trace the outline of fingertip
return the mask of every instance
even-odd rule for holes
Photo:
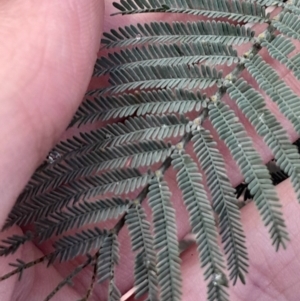
[[[80,103],[89,84],[101,39],[104,11],[104,0],[91,0],[63,1],[59,0],[47,1],[34,0],[22,1],[15,0],[8,2],[1,2],[0,7],[0,42],[0,80],[3,85],[0,92],[0,185],[1,197],[0,226],[2,225],[15,200],[31,176],[37,166],[60,136],[66,127]]]

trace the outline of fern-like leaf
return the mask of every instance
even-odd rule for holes
[[[123,47],[140,44],[151,43],[186,43],[202,41],[209,41],[220,42],[227,45],[234,44],[240,44],[248,42],[253,38],[254,33],[251,29],[244,26],[237,25],[233,25],[227,22],[218,22],[214,21],[208,22],[201,21],[199,22],[189,22],[185,23],[181,22],[174,22],[172,25],[166,22],[153,22],[143,25],[140,24],[127,26],[118,29],[118,31],[112,30],[103,34],[104,38],[100,41],[108,48],[119,47]]]
[[[268,39],[264,39],[261,44],[263,46],[267,48],[270,55],[274,58],[278,60],[283,64],[287,63],[288,59],[287,55],[291,53],[295,48],[295,47],[291,40],[287,38],[282,35],[279,35],[270,42],[269,43]]]
[[[262,95],[241,79],[245,67],[300,135],[300,99],[279,76],[257,53],[266,47],[271,57],[287,67],[300,81],[300,54],[292,55],[300,39],[300,0],[120,0],[113,5],[118,10],[115,14],[156,13],[172,14],[174,18],[185,15],[184,22],[156,22],[119,27],[103,34],[103,48],[116,50],[97,61],[93,75],[106,76],[100,88],[86,92],[86,99],[78,109],[69,127],[86,125],[110,119],[118,120],[97,130],[82,133],[57,145],[38,168],[11,211],[3,229],[16,225],[31,229],[22,236],[13,235],[3,240],[0,249],[0,256],[14,254],[26,241],[43,242],[64,234],[53,245],[54,251],[42,257],[26,263],[19,259],[12,265],[16,268],[0,278],[4,280],[42,262],[69,261],[83,254],[88,258],[63,279],[44,300],[50,300],[65,284],[71,284],[73,278],[85,267],[93,265],[93,273],[90,284],[82,301],[89,299],[97,282],[108,282],[108,301],[118,301],[122,299],[115,280],[115,272],[119,259],[118,235],[124,226],[128,226],[132,248],[136,256],[134,269],[136,298],[146,297],[148,301],[181,301],[180,250],[177,235],[175,210],[172,205],[169,184],[162,179],[172,165],[189,215],[208,289],[207,300],[212,301],[229,301],[227,274],[234,284],[239,280],[244,283],[248,265],[248,258],[238,205],[225,168],[224,160],[209,132],[202,127],[207,116],[214,130],[225,144],[240,169],[245,181],[237,187],[236,194],[245,198],[253,197],[276,250],[285,246],[288,236],[274,185],[289,176],[300,202],[300,156],[280,123],[266,107]],[[221,99],[227,94],[234,101],[272,152],[276,161],[264,165],[236,114]],[[118,218],[116,225],[109,231],[90,227],[111,218]],[[153,215],[153,236],[142,203],[147,196]],[[223,256],[218,245],[218,228],[227,258],[227,271],[224,266]],[[198,163],[184,150],[192,140]],[[220,64],[235,65],[224,79],[220,69]],[[137,191],[138,195],[131,201],[122,199],[117,196]],[[240,54],[245,45],[234,50],[232,46],[247,43],[250,47],[244,55]],[[202,93],[212,86],[217,94],[208,98]],[[259,31],[263,22],[263,32],[255,34],[249,27],[251,21]],[[271,17],[265,11],[270,6],[277,6]],[[155,164],[161,163],[157,171],[153,170]],[[64,236],[72,229],[76,234]],[[140,169],[148,169],[147,173],[141,174]]]
[[[66,159],[63,164],[58,164],[50,170],[45,171],[41,174],[42,182],[41,181],[34,186],[32,182],[30,187],[26,193],[25,192],[27,198],[29,194],[32,197],[43,193],[51,188],[53,190],[62,185],[65,185],[76,182],[80,178],[88,177],[105,170],[122,168],[128,165],[133,168],[137,168],[143,166],[148,166],[160,161],[162,161],[171,153],[170,145],[162,141],[143,141],[135,143],[103,149],[97,149],[93,152],[91,152],[79,157]]]
[[[112,269],[115,264],[118,264],[119,258],[119,245],[116,234],[108,234],[105,238],[101,247],[100,251],[100,255],[98,259],[97,268],[97,277],[99,282],[103,282],[111,277],[111,275]]]
[[[123,92],[127,90],[144,89],[148,89],[177,88],[181,89],[186,88],[192,89],[196,87],[201,89],[205,89],[212,86],[218,82],[222,76],[222,72],[215,69],[211,69],[209,66],[201,65],[199,69],[197,66],[189,66],[182,64],[173,67],[169,66],[146,66],[142,67],[138,65],[136,67],[129,69],[119,69],[112,73],[109,80],[111,86],[104,89],[101,94],[104,94],[110,91],[110,94]]]
[[[280,0],[255,0],[255,2],[256,2],[262,6],[268,6],[266,7],[273,6],[279,6],[279,7],[284,5],[285,4],[284,1]]]
[[[244,80],[240,79],[231,85],[227,90],[231,98],[234,99],[241,110],[255,128],[258,134],[262,135],[266,143],[272,151],[278,165],[283,171],[291,177],[291,181],[294,185],[295,192],[300,203],[300,156],[296,147],[292,145],[285,130],[283,129],[281,125],[271,113],[271,112],[264,108],[264,100],[260,94],[256,90],[251,88]]]
[[[138,204],[138,205],[133,204],[129,209],[126,218],[126,223],[127,223],[131,238],[132,248],[133,251],[139,251],[135,259],[135,288],[136,286],[135,297],[138,298],[140,297],[147,292],[149,301],[158,301],[158,283],[156,269],[156,255],[154,251],[153,245],[153,241],[150,229],[150,225],[148,221],[147,223],[145,210]]]
[[[81,133],[79,137],[74,137],[63,143],[58,144],[55,148],[64,159],[76,157],[82,155],[104,148],[118,146],[122,144],[127,144],[131,142],[150,140],[162,140],[166,138],[181,136],[185,133],[188,119],[181,115],[178,117],[174,115],[169,115],[155,116],[147,115],[144,117],[129,118],[122,123],[115,123],[87,133]]]
[[[227,105],[220,103],[216,105],[210,105],[209,110],[209,117],[214,127],[217,131],[220,137],[226,144],[241,170],[249,189],[260,212],[265,225],[269,230],[270,236],[275,247],[277,249],[281,246],[285,248],[286,241],[288,240],[288,235],[285,229],[286,228],[285,223],[280,210],[280,203],[274,187],[272,184],[269,173],[262,161],[259,155],[253,148],[251,140],[247,136],[243,127],[237,120],[233,111],[229,109]]]
[[[300,40],[300,24],[298,15],[292,13],[286,12],[280,14],[278,20],[276,20],[272,21],[272,25],[281,32],[286,35],[290,37],[295,39]]]
[[[297,54],[290,58],[289,63],[288,61],[287,66],[291,71],[292,69],[293,73],[298,80],[300,80],[300,55],[298,52]]]
[[[128,49],[123,50],[119,53],[108,54],[108,58],[102,57],[97,60],[95,67],[96,69],[95,76],[99,76],[122,69],[126,69],[134,67],[137,63],[141,66],[165,66],[167,65],[172,66],[180,64],[185,64],[189,65],[196,64],[203,62],[207,64],[213,65],[226,63],[229,67],[232,63],[236,63],[238,60],[236,51],[232,47],[228,47],[222,43],[202,42],[197,42],[195,43],[185,44],[179,45],[175,44],[165,45],[150,45],[147,47]]]
[[[80,255],[86,254],[95,249],[99,249],[103,242],[107,236],[107,231],[98,229],[100,228],[95,227],[94,230],[90,229],[77,233],[73,235],[66,236],[56,241],[53,246],[55,250],[49,257],[49,264],[52,264],[57,258],[61,262],[68,261]]]
[[[24,244],[28,241],[32,240],[34,238],[34,234],[30,231],[28,231],[23,235],[17,235],[15,234],[1,241],[5,245],[0,245],[0,256],[6,256],[10,254],[14,254],[19,248],[20,246]]]
[[[15,270],[16,270],[18,274],[19,272],[19,275],[18,280],[20,281],[22,277],[23,273],[23,272],[26,268],[26,263],[23,261],[19,259],[18,260],[17,258],[16,263],[10,263],[9,265],[16,268]]]
[[[142,92],[138,94],[126,94],[116,97],[96,97],[94,101],[90,101],[88,100],[83,103],[77,112],[72,122],[72,125],[78,124],[78,126],[85,124],[94,122],[98,120],[107,120],[113,118],[121,118],[131,116],[136,114],[138,116],[149,114],[163,114],[167,112],[172,113],[178,113],[180,114],[189,112],[193,110],[198,111],[200,110],[202,105],[206,106],[205,98],[198,91],[196,95],[192,92],[176,89],[174,94],[169,88],[165,90],[147,92]]]
[[[196,164],[188,154],[182,154],[183,153],[172,154],[172,164],[177,171],[177,180],[179,188],[182,192],[184,201],[190,216],[190,222],[192,229],[192,231],[196,237],[197,248],[199,253],[199,258],[202,264],[202,267],[206,267],[204,273],[206,281],[209,277],[212,282],[216,274],[224,274],[224,266],[223,257],[218,245],[217,236],[218,236],[212,209],[202,182],[202,178],[199,172]],[[218,300],[227,300],[226,295],[218,296],[221,298],[210,298],[209,301]]]
[[[292,0],[294,1],[289,1],[285,3],[285,8],[290,11],[297,15],[299,15],[300,13],[300,1],[298,0]]]
[[[300,111],[300,97],[293,92],[280,78],[274,69],[263,60],[260,56],[256,56],[256,57],[248,61],[245,65],[247,69],[250,73],[256,80],[260,88],[264,90],[271,100],[277,103],[278,107],[281,112],[292,124],[297,133],[300,134],[300,120],[296,112],[299,108]]]
[[[127,164],[129,159],[131,159],[129,166],[133,168],[148,165],[148,166],[154,163],[165,159],[168,155],[170,151],[170,144],[160,141],[142,141],[142,142],[107,148],[102,150],[102,149],[85,155],[79,158],[66,160],[66,163],[73,168],[72,174],[61,175],[65,178],[59,182],[65,183],[78,177],[87,176],[93,173],[108,169],[115,169],[122,168]]]
[[[198,159],[206,177],[208,187],[211,193],[213,209],[219,215],[219,223],[220,233],[226,254],[228,259],[227,263],[230,273],[229,277],[233,280],[234,285],[239,278],[243,284],[245,282],[245,273],[247,273],[248,261],[248,257],[245,242],[245,237],[241,223],[240,212],[236,202],[235,191],[230,183],[226,172],[224,160],[218,149],[216,148],[216,144],[208,130],[200,129],[194,131],[192,140],[194,144],[194,148]]]
[[[247,2],[242,2],[235,0],[230,1],[226,0],[212,1],[214,0],[198,1],[192,0],[188,1],[174,0],[164,0],[163,4],[157,1],[124,0],[120,3],[114,3],[115,7],[119,10],[121,14],[129,14],[151,12],[184,13],[194,15],[200,15],[213,18],[221,18],[225,17],[240,22],[263,22],[265,19],[265,9],[258,4]]]
[[[109,283],[109,290],[108,301],[120,301],[122,296],[120,291],[116,285],[114,281],[115,280],[111,280]]]
[[[38,220],[54,212],[60,212],[62,208],[63,208],[72,202],[77,202],[81,197],[86,199],[93,197],[109,192],[114,192],[115,195],[131,192],[146,184],[150,176],[147,174],[141,174],[137,169],[123,169],[105,173],[100,176],[96,176],[78,180],[74,183],[69,183],[66,187],[62,186],[55,190],[36,197],[29,201],[14,206],[8,217],[3,229],[6,229],[15,224],[20,225],[26,225]]]
[[[292,70],[298,80],[300,80],[300,55],[298,54],[289,59],[287,55],[291,53],[295,48],[295,47],[291,40],[286,38],[282,35],[278,35],[270,44],[267,40],[262,41],[262,46],[266,46],[271,57],[275,58],[283,64],[285,64],[288,69]]]
[[[89,202],[85,201],[82,203],[80,203],[76,206],[68,207],[63,213],[59,213],[51,214],[45,219],[40,219],[35,223],[36,227],[36,232],[41,242],[48,239],[54,235],[59,235],[75,227],[79,228],[87,224],[95,223],[109,219],[116,218],[123,213],[128,209],[129,201],[118,198],[112,198],[114,199],[99,200],[95,202]]]
[[[154,237],[154,246],[157,251],[158,249],[158,261],[157,266],[158,280],[161,290],[160,289],[161,300],[166,301],[170,300],[177,301],[181,301],[181,281],[179,250],[177,236],[175,212],[170,200],[171,193],[170,192],[167,183],[161,179],[161,175],[158,173],[150,182],[148,195],[149,203],[153,213]]]
[[[115,267],[119,261],[119,245],[118,240],[116,234],[110,233],[112,234],[108,234],[104,240],[100,250],[100,255],[97,261],[97,274],[98,282],[102,282],[109,279],[108,297],[108,301],[119,301],[121,297],[121,294],[115,283],[115,276],[114,278],[115,271]]]

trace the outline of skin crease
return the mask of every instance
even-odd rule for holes
[[[35,169],[51,148],[59,139],[80,102],[88,85],[99,44],[103,21],[105,30],[127,23],[147,22],[153,20],[154,14],[109,18],[113,9],[107,0],[105,15],[102,1],[92,0],[63,1],[19,0],[0,2],[0,79],[2,83],[0,95],[0,158],[0,182],[1,200],[0,223],[2,225],[16,198],[21,191]],[[246,279],[247,285],[238,284],[230,289],[231,301],[238,301],[298,300],[300,292],[298,285],[300,279],[299,272],[300,264],[298,257],[300,253],[299,234],[300,225],[299,220],[300,208],[288,179],[277,187],[290,238],[287,250],[276,253],[270,242],[269,235],[261,220],[253,203],[242,209],[242,221],[247,238],[247,244],[250,261],[249,274]],[[45,266],[39,265],[25,272],[20,283],[15,276],[0,283],[0,300],[5,301],[27,300],[40,301],[50,292],[77,261],[56,266],[45,270]],[[191,248],[182,254],[183,301],[206,300],[206,291],[195,248]],[[120,232],[121,262],[116,274],[118,286],[124,293],[133,286],[132,271],[133,256],[129,254],[130,246],[126,230]],[[27,244],[12,256],[7,258],[0,258],[0,276],[11,270],[7,264],[19,258],[27,262],[44,254],[49,245],[36,247],[32,244]],[[52,300],[79,300],[84,294],[84,288],[89,282],[90,273],[85,270],[76,278],[74,287],[64,287]],[[178,232],[179,239],[189,231],[186,214],[174,182],[170,180],[173,172],[169,171],[167,175],[174,197],[173,202],[177,212]],[[255,134],[247,122],[239,115],[247,130],[253,137],[255,147],[259,150],[265,161],[270,160],[270,151]],[[231,183],[236,184],[241,181],[241,177],[224,146],[220,145],[220,151],[225,154],[225,159],[229,173]],[[284,67],[277,65],[280,75],[294,91],[300,93],[297,83]],[[102,288],[95,290],[95,300],[106,300],[106,291]],[[21,229],[15,227],[0,235],[1,239],[13,234],[22,234]],[[295,134],[287,121],[282,121],[283,125],[288,131],[291,139],[295,139]],[[280,120],[282,118],[275,105],[269,106]],[[164,16],[164,21],[172,21],[173,15]]]

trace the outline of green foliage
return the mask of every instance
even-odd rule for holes
[[[203,1],[205,0],[199,1],[191,0],[187,1],[175,0],[165,0],[163,5],[157,1],[145,0],[126,0],[121,2],[123,4],[114,3],[115,7],[120,10],[122,14],[127,14],[147,12],[184,13],[194,15],[200,15],[215,18],[227,17],[228,18],[240,22],[262,22],[265,17],[265,9],[258,4],[247,2],[241,2],[237,0],[230,1],[226,0],[212,1],[214,0]]]
[[[239,166],[250,191],[265,223],[265,227],[269,226],[270,237],[277,250],[282,245],[285,249],[285,244],[288,239],[287,233],[285,230],[285,224],[281,212],[279,211],[280,205],[278,197],[274,187],[272,184],[268,170],[264,165],[259,155],[252,146],[250,140],[241,124],[236,122],[236,118],[234,112],[225,105],[221,103],[217,105],[211,105],[209,112],[210,121],[211,121],[215,129],[230,151],[233,157]]]
[[[184,134],[186,125],[188,120],[184,115],[180,115],[178,119],[176,115],[169,115],[157,116],[148,115],[144,116],[126,119],[124,123],[119,122],[87,133],[81,133],[79,137],[75,136],[65,142],[62,142],[56,146],[56,151],[65,159],[79,157],[94,151],[108,147],[118,146],[122,144],[127,144],[130,142],[135,142],[141,140],[160,140],[174,136],[175,137],[179,135],[181,136]]]
[[[298,16],[292,13],[287,12],[279,15],[279,19],[274,21],[273,24],[274,27],[284,34],[292,38],[300,40],[300,25],[299,21]]]
[[[128,200],[124,201],[118,197],[113,199],[101,200],[92,203],[85,201],[77,205],[78,206],[67,207],[64,213],[59,213],[49,214],[47,218],[38,220],[35,224],[36,224],[36,231],[41,241],[48,239],[54,235],[59,235],[73,228],[79,228],[85,225],[95,223],[109,219],[116,218],[127,210],[129,202]]]
[[[79,255],[89,253],[92,249],[96,249],[100,247],[105,239],[106,239],[107,233],[106,231],[103,231],[96,227],[94,230],[89,229],[80,233],[76,233],[75,235],[65,236],[55,242],[53,246],[55,250],[49,258],[49,264],[53,263],[57,258],[61,262],[67,261],[72,259]]]
[[[97,270],[96,272],[99,283],[109,279],[108,296],[108,301],[115,301],[120,300],[121,294],[115,283],[115,279],[114,275],[115,265],[117,265],[119,261],[119,245],[116,234],[110,234],[106,236],[106,237],[99,251],[100,255],[97,261]]]
[[[296,55],[289,59],[287,55],[291,53],[295,48],[295,47],[291,40],[286,38],[282,35],[278,35],[271,43],[268,43],[266,39],[261,45],[267,47],[268,50],[270,55],[282,63],[286,65],[286,67],[294,72],[295,76],[299,81],[300,78],[300,58],[299,54]]]
[[[186,43],[204,41],[209,41],[220,42],[225,45],[232,44],[240,44],[250,41],[254,35],[254,32],[250,29],[242,25],[233,25],[228,22],[204,21],[198,22],[189,22],[185,23],[181,22],[176,22],[172,24],[161,22],[153,22],[144,25],[138,24],[136,26],[130,25],[123,28],[119,28],[119,31],[113,30],[109,33],[105,33],[102,42],[107,48],[132,46],[133,45],[149,43],[179,43]]]
[[[205,280],[210,279],[210,283],[214,283],[216,275],[224,275],[224,265],[222,255],[219,249],[217,238],[217,231],[214,220],[213,211],[209,202],[202,182],[201,175],[198,170],[196,163],[192,160],[190,155],[180,153],[172,155],[172,162],[174,169],[178,170],[177,175],[177,179],[178,185],[182,192],[183,198],[190,215],[190,223],[192,228],[192,232],[195,236],[200,259],[202,263],[202,268],[206,267],[204,272]],[[215,289],[215,294],[209,294],[209,300],[227,300],[227,294],[223,291],[222,287],[212,285],[211,287]]]
[[[95,74],[93,75],[100,76],[109,73],[114,73],[116,70],[133,68],[136,64],[138,62],[140,66],[166,66],[182,64],[189,65],[204,62],[207,64],[223,64],[227,63],[228,66],[238,61],[236,51],[234,51],[232,47],[220,43],[202,42],[203,41],[192,43],[179,45],[175,44],[165,45],[150,45],[147,47],[128,49],[122,50],[120,53],[116,52],[112,54],[109,54],[109,58],[103,57],[97,60],[95,67]]]
[[[277,104],[279,109],[284,116],[292,123],[296,131],[300,134],[300,121],[296,113],[297,109],[300,105],[300,97],[293,92],[278,75],[274,69],[263,60],[260,56],[257,56],[250,61],[246,62],[246,68],[256,80],[258,83],[260,88],[264,90],[269,97]]]
[[[0,256],[6,256],[13,253],[18,250],[19,247],[25,243],[33,238],[33,236],[32,232],[28,231],[24,234],[26,235],[14,235],[3,240],[2,241],[5,245],[0,246]]]
[[[290,3],[287,3],[286,6],[287,9],[298,15],[299,15],[300,11],[300,2],[299,0],[295,0]]]
[[[224,160],[216,147],[216,144],[212,138],[211,134],[207,130],[201,129],[194,131],[192,140],[194,144],[194,148],[204,174],[206,177],[208,187],[212,197],[212,207],[219,217],[219,223],[220,233],[226,254],[228,259],[227,263],[230,274],[230,279],[233,279],[234,285],[239,277],[242,283],[245,283],[245,273],[247,273],[248,259],[245,244],[245,238],[240,219],[240,213],[236,203],[235,191],[230,183],[226,172]]]
[[[199,111],[203,103],[206,106],[205,100],[198,91],[196,95],[189,91],[180,90],[176,89],[174,95],[170,89],[162,90],[146,92],[142,91],[140,95],[126,94],[116,97],[96,97],[92,103],[88,100],[84,102],[77,112],[71,124],[73,125],[77,124],[81,125],[94,122],[98,120],[104,120],[127,117],[130,116],[135,115],[139,116],[147,114],[163,114],[167,112],[170,113],[186,113],[194,110]]]
[[[181,300],[181,282],[180,263],[178,243],[177,238],[175,212],[171,203],[171,195],[167,183],[161,180],[159,173],[150,181],[148,196],[149,200],[149,204],[153,212],[154,236],[154,247],[157,252],[158,250],[157,259],[157,266],[158,280],[161,290],[160,294],[162,300],[172,300],[177,301]]]
[[[233,285],[240,281],[246,283],[249,263],[245,237],[240,216],[240,198],[253,198],[276,250],[281,246],[285,248],[289,238],[281,211],[281,206],[274,185],[289,177],[300,202],[300,164],[299,145],[293,145],[283,127],[266,105],[266,95],[271,99],[300,136],[300,98],[273,67],[278,65],[290,72],[296,82],[300,80],[300,54],[294,52],[300,40],[300,1],[262,0],[251,1],[227,0],[164,0],[122,0],[115,5],[115,16],[146,13],[172,14],[173,23],[157,21],[155,14],[151,23],[127,25],[103,34],[102,43],[108,54],[98,58],[93,75],[101,78],[102,86],[86,93],[86,98],[73,117],[69,127],[81,131],[56,145],[43,163],[36,171],[18,198],[2,230],[18,225],[27,230],[24,235],[13,234],[2,241],[0,256],[9,256],[29,241],[40,244],[52,241],[52,249],[44,256],[27,263],[19,259],[10,265],[15,269],[0,278],[0,282],[16,274],[22,275],[26,269],[45,261],[49,264],[69,261],[84,254],[84,259],[53,290],[44,300],[49,300],[85,268],[93,270],[90,286],[82,300],[88,301],[97,283],[108,284],[107,300],[119,301],[123,293],[117,287],[115,274],[120,252],[118,235],[124,227],[128,229],[135,260],[133,269],[135,297],[145,297],[150,301],[180,301],[182,297],[180,246],[177,235],[177,216],[173,204],[174,196],[182,200],[188,212],[191,231],[194,236],[207,287],[207,301],[230,301],[227,274]],[[238,116],[242,113],[273,154],[275,160],[265,166]],[[224,156],[219,147],[219,139],[227,147],[243,176],[243,182],[235,188],[231,184]],[[248,23],[264,23],[263,32],[253,32]],[[268,6],[278,6],[275,16],[266,14]],[[261,49],[266,49],[269,55],[268,64],[260,55]],[[171,182],[181,191],[177,196],[171,194]],[[147,216],[144,203],[147,199],[152,214]],[[253,82],[246,81],[244,69],[252,76]],[[105,125],[96,129],[98,121]],[[220,235],[223,249],[218,243]],[[223,100],[226,95],[228,100],[226,105]]]
[[[80,198],[87,199],[112,191],[116,194],[133,191],[146,184],[149,178],[149,174],[141,174],[137,169],[124,169],[105,173],[104,173],[99,176],[95,176],[79,180],[74,185],[70,182],[68,186],[61,186],[57,189],[33,198],[31,202],[25,202],[13,208],[3,228],[4,229],[8,228],[15,224],[20,225],[26,225],[38,220],[54,212],[60,212],[62,208],[80,199]]]
[[[138,298],[148,292],[148,300],[153,301],[158,300],[158,282],[156,270],[156,255],[153,246],[153,241],[150,228],[150,223],[146,219],[146,214],[144,208],[139,205],[141,204],[133,204],[131,208],[128,210],[128,214],[126,216],[126,222],[128,226],[130,233],[133,251],[139,251],[136,256],[135,261],[135,285],[136,289],[135,294],[136,298]]]
[[[255,128],[258,134],[264,137],[266,143],[272,151],[278,165],[286,174],[290,176],[299,200],[300,202],[300,193],[299,189],[300,177],[300,156],[296,147],[290,143],[289,139],[287,134],[271,112],[264,107],[264,101],[261,95],[244,81],[240,79],[236,82],[231,84],[231,85],[227,91],[232,99],[236,100],[237,104],[241,110]]]
[[[185,88],[192,89],[199,86],[202,90],[212,86],[217,83],[222,76],[222,72],[203,65],[199,68],[196,66],[189,66],[182,64],[173,67],[163,65],[154,67],[152,66],[146,66],[144,67],[140,66],[129,69],[120,69],[110,74],[110,87],[104,89],[101,94],[109,92],[112,93],[118,93],[139,88],[140,89],[177,88],[181,89]]]

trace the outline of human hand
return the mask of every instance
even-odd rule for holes
[[[16,5],[20,6],[25,16],[32,16],[33,10],[28,4],[12,3],[8,4],[1,10],[8,27],[17,29],[15,35],[2,33],[0,39],[9,44],[0,56],[5,58],[0,76],[5,84],[2,103],[0,105],[1,122],[0,137],[9,137],[0,148],[0,153],[4,159],[0,164],[1,175],[0,188],[4,193],[0,220],[4,221],[14,201],[38,164],[57,140],[80,102],[88,84],[100,37],[100,4],[95,1],[91,4],[88,12],[83,13],[83,3],[72,10],[65,4],[36,4],[31,1],[35,6],[34,22],[28,17],[28,30],[24,25],[24,19],[17,16],[14,21],[18,24],[11,24],[9,15],[17,12]],[[289,181],[285,181],[278,188],[291,240],[287,250],[276,253],[271,245],[268,235],[252,203],[242,210],[242,219],[247,237],[250,265],[246,287],[239,284],[231,289],[232,301],[254,299],[266,301],[271,300],[298,300],[298,266],[295,257],[300,253],[300,247],[297,243],[298,218],[300,210]],[[46,269],[44,265],[39,265],[26,271],[21,282],[17,282],[17,276],[0,283],[0,294],[3,300],[42,300],[57,284],[76,262],[74,262]],[[184,301],[205,299],[206,289],[200,269],[196,251],[192,248],[183,253],[182,260]],[[0,275],[5,274],[9,268],[7,264],[17,258],[29,261],[47,252],[47,245],[38,248],[32,244],[28,244],[11,258],[1,258]],[[90,276],[83,271],[73,288],[65,287],[52,300],[77,300],[82,296],[83,286],[88,286]],[[123,255],[117,277],[120,289],[124,292],[133,285],[132,274],[132,256]],[[181,200],[177,197],[174,202],[178,215],[178,236],[183,237],[188,231],[187,216],[184,212]],[[131,21],[132,23],[149,21],[154,15],[126,16],[121,22]],[[18,40],[17,32],[21,36],[18,44],[27,43],[20,55],[13,55],[14,44],[8,39]],[[120,235],[122,253],[129,254],[130,246],[126,233],[122,231]],[[79,44],[77,26],[78,14],[82,14],[82,35],[83,39],[81,53],[77,48]],[[61,14],[56,24],[64,24],[65,34],[52,28],[54,17],[50,17],[52,8],[54,15]],[[256,136],[255,141],[265,159],[271,157],[268,150]],[[115,19],[120,17],[115,17],[105,22],[105,31],[116,26]],[[101,300],[105,300],[106,291],[98,288],[95,293]],[[240,174],[230,175],[233,183],[241,181]],[[24,37],[25,31],[31,37],[33,45],[29,47],[28,37]],[[171,189],[174,196],[180,195],[175,185]],[[20,233],[21,229],[13,228],[9,234]],[[46,44],[50,44],[50,52],[43,52]],[[235,167],[228,155],[228,167]],[[42,41],[37,40],[38,36],[46,37],[50,38]],[[66,19],[66,14],[70,11],[70,20]],[[110,12],[110,7],[107,3],[107,16]],[[44,24],[46,30],[36,24]],[[14,61],[18,67],[12,68]],[[45,23],[46,13],[49,21]],[[16,83],[23,82],[17,88]],[[8,236],[6,231],[2,237]],[[41,16],[39,20],[36,16]],[[60,45],[65,45],[65,49]]]
[[[34,171],[60,137],[81,101],[88,86],[99,47],[102,28],[104,8],[102,0],[64,0],[43,1],[37,0],[19,0],[7,1],[0,2],[0,79],[1,83],[0,108],[0,136],[2,141],[0,148],[0,181],[1,201],[0,222],[2,226],[18,195],[22,190]],[[44,270],[45,266],[40,266],[27,272],[21,283],[14,277],[0,283],[0,297],[1,301],[14,300],[40,300],[51,291],[60,277],[58,272],[53,268],[49,270]],[[7,264],[17,258],[28,260],[41,256],[41,250],[30,244],[17,252],[14,256],[0,259],[0,276],[11,270]],[[79,297],[74,290],[68,289],[69,295],[63,300],[73,300]],[[20,234],[21,230],[15,227],[8,234]],[[5,238],[8,233],[2,233],[1,239]]]

